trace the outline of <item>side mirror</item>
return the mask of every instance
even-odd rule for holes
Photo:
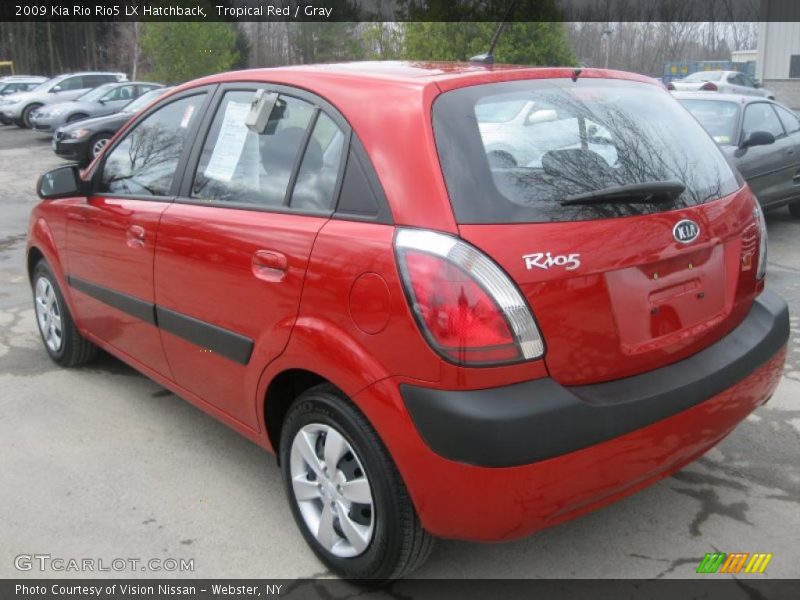
[[[769,145],[775,143],[775,138],[773,134],[766,131],[757,130],[752,132],[747,136],[745,138],[740,145],[741,148],[745,148],[753,146]]]
[[[81,180],[79,171],[77,165],[67,165],[47,172],[40,177],[37,186],[37,193],[40,198],[46,200],[62,198],[83,195],[82,192],[87,185]]]
[[[50,93],[57,93],[62,91],[62,89],[60,85],[55,85],[50,91]]]
[[[762,87],[762,83],[756,80],[754,82],[754,86],[755,88],[759,88]]]

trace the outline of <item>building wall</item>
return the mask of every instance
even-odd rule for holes
[[[800,78],[790,78],[791,55],[800,55],[800,22],[794,21],[759,22],[759,27],[756,72],[756,78],[760,80],[764,86],[773,92],[777,100],[797,110],[800,109]]]
[[[800,22],[761,22],[759,26],[759,34],[757,68],[757,78],[762,80],[777,79],[789,79],[791,55],[800,55]]]

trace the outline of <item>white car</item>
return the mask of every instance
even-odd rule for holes
[[[723,71],[700,71],[692,74],[682,79],[674,80],[667,85],[668,89],[674,91],[707,91],[765,97],[774,100],[774,93],[767,89],[746,74],[736,71]]]
[[[581,122],[571,114],[561,114],[557,106],[524,100],[478,103],[475,108],[480,134],[491,168],[542,167],[542,156],[551,151],[581,147]],[[601,156],[610,166],[615,164],[617,157],[616,150],[611,141],[611,135],[604,126],[586,119],[583,124],[585,131],[582,136],[587,142],[588,149]],[[527,133],[521,136],[520,131]]]
[[[21,127],[31,128],[30,117],[33,112],[43,106],[73,100],[90,90],[106,83],[127,81],[125,73],[103,72],[83,72],[65,74],[46,81],[30,91],[11,94],[0,99],[0,118],[4,121],[12,122]]]

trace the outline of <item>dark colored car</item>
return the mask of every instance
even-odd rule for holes
[[[711,96],[701,93],[675,93],[674,95],[704,127],[742,174],[763,208],[770,209],[787,205],[791,214],[800,219],[800,118],[787,107],[771,100],[743,96],[722,94]]]
[[[655,483],[708,451],[771,396],[782,374],[789,331],[788,305],[766,287],[766,230],[757,200],[700,125],[660,86],[647,77],[614,71],[412,63],[356,63],[257,70],[214,75],[180,86],[130,120],[85,172],[70,164],[40,178],[41,202],[32,209],[26,251],[37,321],[46,352],[60,366],[85,364],[101,347],[278,456],[291,512],[308,544],[333,571],[352,577],[396,578],[417,568],[428,555],[435,537],[490,541],[513,539],[586,513]],[[524,166],[492,161],[480,122],[522,102],[533,102],[542,113],[504,136],[543,136],[536,155]]]
[[[54,134],[52,143],[54,152],[61,157],[75,161],[84,166],[97,156],[117,131],[134,115],[149,104],[172,88],[157,88],[145,93],[126,105],[120,111],[110,115],[82,120],[78,122],[65,125],[57,129]]]
[[[105,84],[94,89],[74,100],[44,106],[33,112],[29,119],[32,129],[37,132],[52,135],[57,128],[65,124],[72,123],[90,118],[104,116],[116,113],[146,92],[163,87],[159,84],[144,82],[118,82]]]

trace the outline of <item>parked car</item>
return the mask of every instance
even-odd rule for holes
[[[30,91],[11,94],[0,99],[0,114],[4,119],[14,123],[21,127],[30,127],[30,115],[42,106],[72,100],[105,83],[124,81],[128,78],[122,73],[92,72],[65,74],[46,81]]]
[[[775,208],[787,205],[791,214],[800,219],[800,118],[787,107],[767,99],[725,94],[711,97],[701,93],[682,92],[674,95],[704,127],[742,174],[763,208]]]
[[[669,475],[707,451],[771,396],[781,376],[789,333],[788,305],[766,285],[766,228],[758,202],[704,130],[672,96],[645,76],[612,71],[411,63],[359,63],[245,71],[211,76],[177,87],[130,120],[86,171],[67,165],[42,176],[25,246],[38,326],[47,354],[63,367],[85,363],[101,347],[279,456],[288,502],[304,539],[327,566],[348,577],[399,577],[422,564],[436,537],[490,541],[517,538],[606,505]],[[481,116],[518,99],[555,107],[556,120],[578,121],[579,145],[573,148],[571,132],[532,166],[492,165],[481,132]],[[591,123],[601,127],[614,162],[589,148]]]
[[[60,127],[54,132],[52,145],[55,153],[64,158],[77,161],[80,165],[85,166],[95,158],[113,136],[130,118],[157,98],[173,88],[171,87],[159,87],[146,92],[122,108],[119,112],[104,116],[87,119]]]
[[[579,121],[572,112],[562,119],[558,107],[547,101],[512,100],[506,102],[476,105],[476,114],[483,143],[491,164],[500,167],[524,166],[541,168],[543,156],[556,149],[581,148]],[[614,148],[607,141],[607,132],[599,125],[587,120],[588,128],[586,141],[588,149],[602,156],[611,164],[616,160]],[[519,135],[519,131],[526,131],[527,135]]]
[[[38,76],[17,75],[0,78],[0,96],[5,96],[13,93],[29,91],[47,80],[47,78]]]
[[[772,91],[762,87],[760,83],[754,80],[746,74],[736,71],[699,71],[681,79],[676,79],[666,85],[669,90],[680,91],[708,91],[755,96],[776,99]]]
[[[141,82],[106,83],[105,84],[87,92],[75,100],[44,106],[36,110],[31,114],[30,121],[32,130],[52,135],[57,128],[66,123],[72,123],[92,117],[104,116],[115,113],[147,91],[162,87],[160,84]]]
[[[7,76],[0,79],[0,100],[5,96],[21,92],[29,91],[37,87],[48,79],[44,77],[28,76]],[[7,125],[11,124],[11,120],[7,118],[0,111],[0,124]]]

